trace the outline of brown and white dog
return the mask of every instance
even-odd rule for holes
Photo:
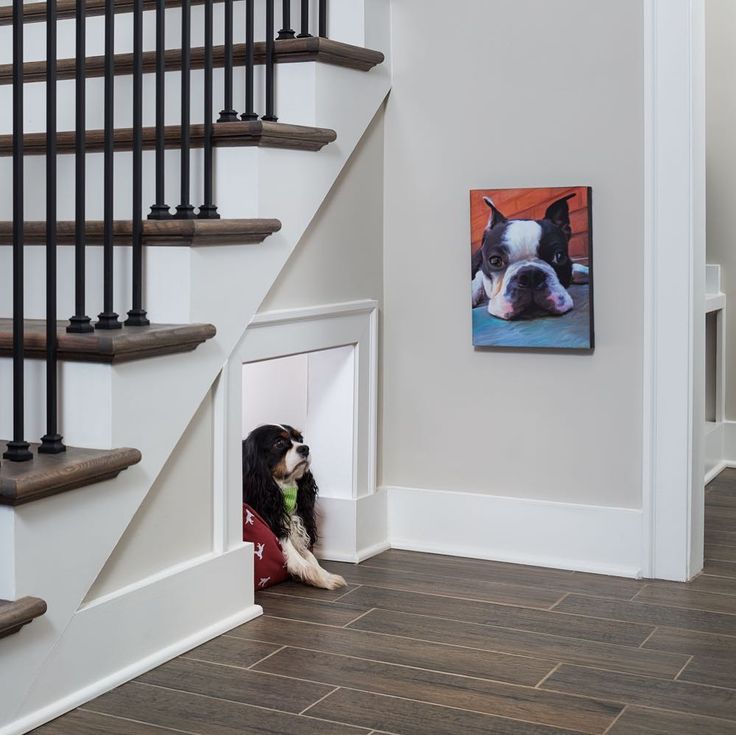
[[[243,477],[243,501],[253,508],[269,526],[280,542],[287,570],[291,576],[312,586],[333,590],[346,585],[344,579],[323,569],[312,552],[317,536],[315,504],[319,489],[310,470],[311,460],[310,450],[300,432],[287,425],[264,425],[253,430],[242,445]]]

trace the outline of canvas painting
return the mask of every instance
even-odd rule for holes
[[[592,193],[590,187],[557,187],[473,190],[470,195],[471,235],[471,278],[474,346],[480,348],[548,349],[553,350],[592,350],[594,346],[593,320]]]

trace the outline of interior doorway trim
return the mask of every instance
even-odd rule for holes
[[[644,275],[645,300],[643,422],[643,533],[642,566],[645,576],[684,581],[702,570],[703,546],[704,399],[705,197],[705,45],[703,0],[644,0],[645,127],[645,197],[646,225]]]

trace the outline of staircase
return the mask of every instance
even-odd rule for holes
[[[220,378],[264,299],[390,90],[388,0],[190,2],[56,0],[57,130],[47,134],[47,3],[23,4],[25,61],[13,76],[13,7],[0,7],[0,275],[0,436],[28,445],[29,461],[0,461],[0,735],[21,734],[262,612],[252,599],[252,548],[240,539],[240,486],[224,468],[240,450],[240,439],[224,421],[227,393]],[[203,447],[203,460],[214,464],[212,548],[110,592],[95,595],[95,583],[125,533],[146,509],[145,501],[207,396],[213,396],[213,450]],[[13,139],[12,103],[22,73],[24,84],[23,149],[25,204],[21,219],[13,215],[13,177],[21,135]],[[86,18],[84,136],[76,128],[77,16]],[[152,204],[193,205],[195,217],[147,219]],[[133,314],[128,327],[90,330],[84,316],[127,314]],[[50,210],[44,191],[52,157],[58,189]],[[113,53],[104,54],[105,27],[113,15],[118,28]],[[85,165],[83,218],[75,191],[80,159]],[[111,115],[104,115],[105,88],[114,77],[115,105]],[[189,53],[182,54],[182,19],[191,12]],[[189,122],[182,114],[183,77],[189,79]],[[229,119],[233,108],[270,119]],[[165,19],[166,44],[157,43],[157,20]],[[105,158],[114,162],[114,179],[106,178]],[[112,200],[103,193],[106,179],[115,185]],[[189,201],[182,201],[184,179],[189,177]],[[48,448],[66,451],[38,452],[42,435]],[[142,104],[135,113],[136,78]]]

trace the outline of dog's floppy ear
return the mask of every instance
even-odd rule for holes
[[[491,210],[486,228],[486,232],[488,231],[497,225],[508,221],[507,217],[497,209],[493,201],[490,197],[486,196],[482,199]]]
[[[301,519],[310,538],[310,546],[314,546],[318,539],[316,509],[315,507],[318,490],[317,484],[311,471],[307,471],[297,483],[298,489],[296,510]]]
[[[576,193],[572,193],[552,203],[548,208],[545,214],[545,218],[560,228],[569,238],[572,233],[570,222],[569,209],[568,200],[575,197]]]
[[[288,520],[283,495],[273,479],[271,472],[260,451],[257,443],[251,436],[242,443],[243,495],[243,501],[252,507],[264,520],[280,539],[288,536]]]

